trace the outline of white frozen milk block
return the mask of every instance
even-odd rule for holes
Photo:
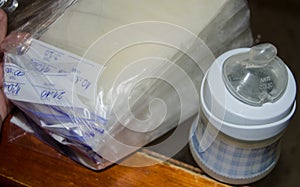
[[[169,59],[179,51],[176,49],[157,44],[140,44],[131,48],[130,46],[117,54],[108,62],[104,58],[114,46],[110,45],[114,42],[122,42],[126,43],[126,38],[131,45],[134,39],[131,39],[141,35],[141,39],[146,38],[156,37],[156,29],[160,29],[159,24],[155,29],[151,30],[141,27],[139,31],[134,31],[122,34],[119,38],[112,38],[108,44],[104,45],[105,50],[97,49],[98,46],[94,46],[94,43],[106,34],[121,26],[138,22],[147,21],[167,22],[187,29],[197,35],[215,18],[227,2],[226,0],[193,0],[185,1],[177,0],[171,2],[167,0],[151,1],[125,0],[127,1],[117,0],[89,0],[85,1],[79,1],[72,7],[53,25],[49,29],[42,37],[41,40],[58,47],[77,54],[82,55],[89,59],[101,64],[106,63],[106,70],[101,80],[101,88],[110,89],[112,82],[117,75],[127,65],[143,57],[160,57]],[[189,38],[176,39],[183,45],[188,45]],[[167,35],[171,33],[165,33]],[[88,54],[84,54],[88,51]]]
[[[171,0],[80,0],[73,5],[41,36],[40,40],[57,47],[76,54],[103,66],[102,70],[95,78],[94,96],[78,93],[74,94],[85,104],[87,109],[107,120],[104,133],[96,134],[93,138],[89,137],[85,141],[92,150],[103,158],[103,164],[95,163],[91,160],[77,159],[83,164],[94,169],[100,169],[108,165],[104,160],[116,161],[161,135],[196,113],[199,107],[198,102],[194,100],[199,89],[203,75],[213,61],[213,55],[207,48],[195,43],[195,36],[199,36],[209,46],[213,53],[217,54],[233,47],[250,45],[252,40],[249,28],[249,12],[245,0]],[[60,129],[72,129],[76,132],[86,129],[80,126],[76,128],[76,124],[65,124],[53,126],[47,126],[41,122],[42,126],[46,127],[51,133],[51,128]],[[186,73],[179,74],[175,67],[168,65],[166,61],[176,65]],[[169,81],[161,81],[148,77],[160,75]],[[60,134],[53,130],[52,136],[61,142]],[[44,106],[32,104],[34,110],[44,110]],[[192,58],[184,54],[185,50],[193,56],[198,57],[195,63]],[[189,87],[190,81],[194,84],[194,91]],[[163,99],[164,105],[153,98]],[[79,64],[78,69],[84,71]],[[166,106],[167,112],[163,112]]]
[[[197,35],[202,31],[204,27],[208,25],[220,12],[224,5],[230,1],[226,0],[192,0],[184,1],[176,0],[172,1],[166,0],[158,0],[152,1],[148,0],[144,1],[134,0],[87,0],[85,1],[79,1],[54,25],[45,33],[42,39],[43,40],[74,52],[81,54],[97,39],[113,29],[128,24],[144,21],[151,21],[168,22],[185,28]]]
[[[138,22],[148,21],[165,22],[173,24],[186,29],[197,35],[203,33],[201,37],[209,41],[210,47],[220,50],[221,46],[226,44],[226,36],[216,35],[215,39],[208,33],[215,32],[225,32],[230,35],[230,29],[224,30],[220,27],[227,20],[226,15],[230,21],[233,16],[229,16],[232,12],[236,13],[244,9],[240,14],[241,19],[239,25],[244,25],[248,22],[241,20],[248,18],[242,14],[247,14],[247,9],[244,1],[216,0],[191,0],[185,1],[177,0],[173,1],[163,0],[152,1],[148,0],[144,1],[132,0],[87,0],[83,1],[79,1],[72,7],[54,24],[50,27],[46,33],[42,36],[41,40],[58,47],[85,57],[105,66],[105,70],[102,75],[99,81],[99,86],[106,91],[110,90],[115,79],[124,68],[129,64],[146,57],[159,57],[169,59],[173,62],[172,57],[180,51],[171,47],[155,43],[146,43],[139,44],[125,48],[121,52],[115,51],[113,43],[126,43],[133,44],[134,38],[138,41],[156,36],[160,27],[158,23],[156,29],[148,29],[142,26],[138,30],[130,31],[119,36],[121,38],[109,38],[109,35],[112,30],[122,26]],[[176,38],[178,45],[189,47],[191,40],[188,35],[181,38]],[[114,55],[109,61],[106,57],[109,56],[107,53]],[[103,45],[102,38],[107,39],[107,43]],[[241,33],[245,30],[244,28],[235,33]],[[163,34],[172,35],[172,31]],[[212,62],[207,62],[204,61],[200,63],[208,64]],[[212,42],[213,39],[220,42]],[[138,68],[137,73],[141,70]],[[223,15],[221,19],[219,15]],[[176,37],[171,36],[171,39]],[[111,103],[105,99],[106,102]],[[138,35],[141,35],[140,39]]]

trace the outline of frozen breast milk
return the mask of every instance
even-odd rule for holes
[[[87,0],[85,1],[79,1],[54,25],[45,33],[42,39],[48,42],[67,49],[73,52],[82,53],[96,40],[113,29],[128,24],[144,21],[151,21],[168,22],[185,28],[197,35],[219,14],[225,4],[229,2],[228,0],[190,0],[186,1],[176,0],[171,1],[167,0],[146,0],[142,1],[136,0]]]
[[[105,0],[78,0],[55,22],[42,34],[40,40],[53,46],[71,53],[65,60],[75,59],[74,55],[80,56],[83,60],[72,68],[81,76],[74,77],[75,84],[79,84],[84,87],[80,89],[67,82],[73,79],[67,76],[64,80],[59,81],[58,72],[46,75],[50,86],[59,85],[59,92],[46,92],[41,95],[58,98],[68,89],[72,91],[68,98],[71,103],[76,100],[80,101],[80,105],[72,107],[63,106],[59,103],[45,104],[30,102],[19,103],[20,108],[35,116],[34,120],[54,138],[62,144],[70,146],[75,153],[74,159],[87,166],[94,169],[102,169],[110,162],[115,162],[153,140],[192,116],[199,110],[199,104],[197,98],[199,87],[205,72],[214,60],[214,56],[234,47],[247,46],[251,44],[252,40],[251,33],[249,29],[249,11],[244,0]],[[52,53],[48,51],[48,47],[36,41],[35,46],[41,46],[39,50],[53,59]],[[62,69],[70,66],[63,63],[53,64],[46,66],[53,69]],[[55,49],[58,55],[67,53]],[[89,93],[83,89],[90,86]],[[56,116],[55,121],[48,116]],[[35,50],[30,50],[33,55]]]
[[[157,35],[156,31],[161,28],[158,22],[157,28],[147,29],[145,23],[145,30],[142,24],[140,30],[131,32],[132,31],[125,32],[118,38],[111,38],[105,45],[97,46],[97,42],[100,43],[102,37],[109,38],[112,31],[122,26],[131,28],[130,24],[146,21],[152,21],[175,24],[192,32],[197,35],[216,17],[223,7],[228,1],[224,0],[190,0],[186,1],[178,0],[173,1],[165,0],[159,0],[155,1],[149,0],[144,1],[134,0],[86,0],[84,1],[79,1],[53,25],[49,29],[42,37],[41,40],[58,47],[79,55],[85,55],[85,57],[97,63],[105,65],[106,69],[102,77],[101,86],[106,89],[110,89],[114,77],[127,65],[143,57],[159,57],[171,59],[178,51],[177,49],[147,42],[147,38],[152,38],[148,35]],[[132,45],[135,39],[139,37],[140,34],[139,42],[144,36],[145,40],[144,43],[129,47],[118,53],[114,51],[116,54],[111,58],[109,62],[104,58],[113,46],[113,42],[117,43],[122,42],[125,38]],[[181,45],[187,45],[188,38],[176,39],[181,42]],[[96,49],[103,46],[109,49]],[[172,30],[168,33],[162,33],[172,35]]]
[[[226,45],[229,36],[237,38],[245,32],[248,16],[243,16],[248,14],[247,8],[243,0],[234,1],[226,0],[187,0],[189,1],[175,0],[171,1],[167,0],[146,0],[142,1],[136,0],[87,0],[83,1],[79,1],[72,7],[54,24],[43,35],[41,40],[60,48],[74,53],[104,66],[105,70],[102,73],[101,79],[98,80],[99,87],[107,92],[111,89],[113,82],[116,78],[129,64],[133,63],[142,58],[152,57],[163,58],[170,60],[174,63],[173,57],[180,52],[178,49],[149,41],[148,39],[157,37],[158,30],[161,29],[161,24],[167,23],[172,24],[179,29],[186,29],[207,42],[212,51],[216,52]],[[168,32],[160,32],[165,35],[168,35],[180,45],[188,48],[192,44],[192,39],[187,36],[182,36],[176,39],[171,30]],[[147,21],[157,23],[144,23],[137,27],[130,25]],[[235,21],[239,24],[226,25],[224,29],[225,19],[229,23]],[[120,34],[116,36],[112,34],[116,29],[120,30]],[[239,17],[231,15],[241,12]],[[118,43],[122,49],[114,48]],[[212,62],[207,62],[201,62],[207,66]],[[140,30],[130,31],[131,28]],[[135,44],[135,40],[142,43]],[[142,70],[136,68],[137,73]],[[123,43],[131,46],[122,46]],[[105,98],[105,102],[109,102]]]

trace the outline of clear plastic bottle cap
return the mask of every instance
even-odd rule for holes
[[[227,88],[232,95],[241,101],[247,104],[254,106],[262,106],[264,103],[277,101],[284,93],[287,85],[288,79],[288,75],[286,67],[284,63],[277,55],[277,51],[276,47],[271,44],[261,44],[251,48],[250,52],[242,53],[233,56],[227,59],[223,65],[223,79]]]

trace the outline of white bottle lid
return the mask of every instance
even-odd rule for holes
[[[242,48],[240,49],[236,49],[225,53],[215,60],[206,75],[202,83],[200,96],[203,112],[209,120],[216,128],[220,129],[223,133],[238,139],[245,140],[251,140],[256,141],[270,138],[282,132],[286,127],[295,110],[296,106],[295,100],[296,94],[296,85],[294,77],[288,67],[284,65],[287,73],[287,84],[283,93],[273,102],[265,102],[260,106],[256,106],[242,101],[232,94],[227,88],[222,75],[224,62],[231,57],[236,55],[250,52],[251,48]]]

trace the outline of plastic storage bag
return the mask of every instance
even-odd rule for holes
[[[94,170],[102,169],[124,157],[155,139],[197,113],[199,108],[198,93],[204,72],[214,60],[214,56],[231,48],[251,45],[252,39],[249,27],[249,11],[245,1],[219,1],[191,1],[187,2],[175,1],[173,5],[166,1],[155,2],[149,1],[142,2],[127,1],[101,1],[95,0],[74,2],[76,1],[39,1],[28,3],[18,13],[18,8],[11,12],[10,18],[20,18],[17,25],[10,25],[11,30],[14,30],[2,45],[5,52],[5,93],[29,118],[32,123],[28,123],[37,136],[78,162]],[[180,10],[184,12],[190,11],[190,19],[194,18],[193,22],[188,24],[189,19],[179,19]],[[191,10],[198,2],[204,12],[199,14],[209,17],[197,20],[198,9]],[[163,8],[161,12],[150,12],[159,6]],[[117,11],[123,9],[132,12],[127,14]],[[148,13],[145,7],[152,7]],[[130,3],[136,4],[136,9]]]

